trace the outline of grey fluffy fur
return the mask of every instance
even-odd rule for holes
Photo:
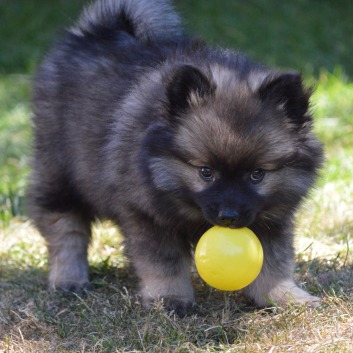
[[[193,248],[204,231],[214,224],[233,227],[249,227],[257,234],[263,246],[265,263],[259,276],[244,292],[260,306],[265,306],[269,299],[280,304],[293,302],[317,304],[318,300],[294,284],[293,214],[313,184],[322,160],[322,148],[312,132],[312,118],[309,111],[309,92],[303,85],[299,74],[269,69],[251,62],[241,54],[228,50],[210,48],[202,42],[185,36],[179,25],[179,19],[168,2],[153,0],[100,0],[85,9],[79,21],[53,49],[39,68],[34,87],[34,153],[28,198],[32,219],[47,241],[50,260],[49,284],[51,288],[77,291],[89,287],[87,251],[91,235],[91,223],[97,218],[110,219],[117,223],[125,239],[125,248],[140,281],[142,300],[147,307],[160,297],[167,308],[183,315],[189,312],[195,301],[190,275]]]
[[[140,1],[132,0],[107,0],[95,2],[84,10],[76,25],[70,30],[77,35],[83,35],[86,33],[94,33],[96,24],[101,24],[108,26],[124,11],[127,18],[131,21],[134,28],[136,37],[143,41],[154,40],[159,40],[173,36],[179,36],[182,34],[180,24],[180,19],[176,12],[174,12],[173,7],[169,1],[151,0],[144,0]]]

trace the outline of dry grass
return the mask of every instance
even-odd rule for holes
[[[161,302],[148,312],[142,308],[136,290],[136,281],[123,255],[118,233],[110,224],[96,226],[94,240],[90,251],[91,275],[96,290],[84,296],[47,292],[46,287],[46,252],[43,240],[28,222],[14,218],[6,231],[1,233],[0,280],[1,301],[0,308],[0,353],[23,352],[27,353],[42,352],[296,352],[351,352],[353,348],[353,277],[349,269],[352,265],[352,254],[347,252],[344,244],[335,242],[335,238],[321,240],[302,236],[298,238],[298,265],[296,273],[297,279],[304,286],[325,299],[321,309],[311,309],[303,306],[257,310],[249,305],[239,293],[222,292],[210,289],[195,275],[194,282],[200,307],[195,315],[182,319],[164,313]]]

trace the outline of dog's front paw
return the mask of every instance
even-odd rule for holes
[[[191,314],[196,306],[193,290],[191,285],[188,281],[182,282],[184,286],[173,286],[174,282],[166,280],[158,283],[160,285],[149,286],[144,287],[141,292],[144,307],[149,308],[157,303],[162,303],[165,310],[170,313],[174,313],[180,317],[184,317],[187,315]]]
[[[182,318],[188,315],[191,315],[197,307],[197,305],[195,301],[188,298],[179,297],[175,296],[167,296],[165,297],[158,297],[157,299],[147,298],[143,298],[143,304],[146,309],[150,308],[154,306],[159,307],[162,305],[163,310],[171,314],[174,314]]]
[[[291,291],[284,293],[280,299],[279,302],[283,305],[297,304],[310,306],[311,307],[318,307],[322,304],[322,299],[318,297],[314,296],[303,290],[298,287],[294,287],[296,288],[291,288]]]
[[[321,305],[322,299],[318,297],[312,295],[300,288],[292,280],[288,280],[280,283],[269,291],[267,298],[268,304],[275,304],[280,306],[295,305],[293,304],[307,305],[313,307],[318,307]]]
[[[172,297],[164,297],[166,298],[162,298],[163,304],[166,311],[170,313],[175,314],[180,317],[184,317],[188,315],[192,314],[197,305],[195,301],[189,300],[184,298]]]
[[[270,306],[284,306],[297,304],[306,305],[313,307],[318,307],[321,303],[321,299],[308,293],[304,290],[298,287],[292,279],[288,279],[280,281],[275,281],[273,278],[272,281],[261,281],[257,280],[246,288],[245,293],[249,298],[253,300],[258,307],[264,308]]]

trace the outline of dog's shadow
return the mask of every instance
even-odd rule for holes
[[[96,322],[103,326],[108,324],[114,327],[123,329],[127,322],[146,322],[153,321],[172,326],[185,324],[175,324],[170,315],[163,312],[163,305],[157,305],[150,310],[145,310],[142,306],[138,293],[138,280],[129,264],[117,268],[103,261],[90,267],[90,276],[93,289],[89,292],[71,293],[57,291],[53,292],[47,289],[47,269],[31,267],[19,269],[8,265],[0,270],[0,340],[7,339],[21,328],[21,334],[28,339],[38,335],[41,327],[47,327],[60,336],[62,327],[69,327],[77,322]],[[298,283],[311,293],[323,297],[336,297],[343,301],[352,299],[353,293],[353,267],[351,263],[342,266],[332,260],[322,259],[315,259],[311,261],[298,261],[295,276]],[[198,305],[193,318],[185,318],[194,322],[199,320],[205,324],[216,322],[234,322],[234,320],[245,320],[256,308],[243,297],[241,292],[223,292],[210,288],[194,272],[192,278]],[[217,331],[207,332],[222,340],[224,335],[236,334],[233,324],[228,329],[222,326],[209,325]]]
[[[296,266],[295,279],[301,284],[305,286],[307,290],[318,296],[336,296],[340,297],[351,296],[353,295],[353,263],[349,257],[342,258],[337,256],[338,257],[331,257],[315,258],[309,261],[305,261],[301,260],[297,261]]]

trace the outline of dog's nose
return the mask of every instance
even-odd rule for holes
[[[239,218],[239,214],[237,211],[230,209],[226,209],[219,211],[218,217],[218,221],[221,226],[228,227],[234,227],[236,224]]]

